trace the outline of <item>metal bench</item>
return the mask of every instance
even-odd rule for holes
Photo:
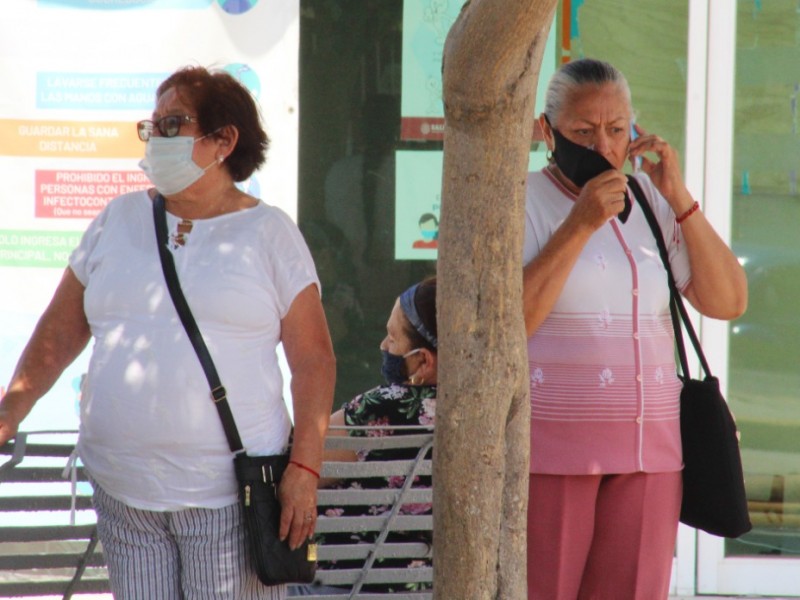
[[[14,441],[0,448],[0,598],[60,595],[66,600],[77,594],[110,592],[101,548],[97,541],[89,487],[83,469],[66,467],[76,441],[76,432],[20,433]],[[389,461],[327,462],[323,465],[322,477],[357,480],[374,477],[405,476],[403,487],[387,489],[320,489],[319,504],[323,513],[325,507],[384,505],[392,508],[385,513],[375,516],[319,516],[316,529],[320,534],[340,532],[375,532],[375,542],[370,544],[319,545],[317,554],[321,564],[316,577],[320,584],[342,588],[342,595],[306,596],[306,600],[331,600],[348,598],[362,600],[431,600],[432,592],[361,593],[364,585],[390,583],[431,583],[434,575],[431,567],[399,569],[382,567],[375,562],[383,558],[430,559],[433,550],[427,543],[386,541],[390,533],[397,531],[432,531],[432,515],[399,514],[402,504],[432,503],[432,489],[411,488],[415,476],[431,474],[432,429],[413,428],[402,435],[354,437],[333,435],[326,440],[326,448],[360,451],[405,448],[417,456],[408,460]],[[340,569],[328,567],[328,561],[363,560],[362,568]]]
[[[432,546],[416,541],[400,542],[386,542],[390,532],[432,531],[432,515],[401,514],[400,509],[404,504],[432,504],[432,488],[411,488],[414,478],[420,475],[430,475],[432,470],[431,450],[433,443],[432,428],[414,428],[392,427],[393,431],[402,435],[355,437],[327,437],[326,448],[365,451],[392,449],[409,449],[415,455],[412,459],[392,461],[324,462],[322,475],[326,478],[361,480],[372,477],[400,476],[405,478],[402,487],[382,489],[320,489],[317,501],[322,513],[326,507],[383,505],[389,509],[379,516],[318,516],[317,532],[321,534],[332,532],[376,532],[375,544],[319,545],[318,554],[321,565],[317,572],[317,579],[321,584],[345,588],[341,595],[306,596],[306,599],[326,600],[356,598],[362,600],[399,599],[408,600],[431,600],[432,592],[361,593],[363,585],[391,583],[402,584],[433,583],[433,567],[406,568],[402,569],[381,567],[376,561],[381,558],[397,558],[420,559],[432,557]],[[347,569],[325,568],[327,560],[364,560],[363,567],[359,569]],[[374,426],[350,429],[381,430]]]
[[[60,432],[19,433],[14,441],[0,448],[0,565],[0,597],[6,598],[59,595],[68,600],[73,594],[108,592],[109,584],[103,558],[97,540],[91,503],[91,492],[82,468],[68,469],[64,480],[65,469],[75,445],[76,431]]]

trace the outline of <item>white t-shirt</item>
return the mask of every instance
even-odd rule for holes
[[[217,508],[237,502],[232,457],[203,371],[169,296],[157,251],[151,201],[144,191],[118,197],[92,222],[70,258],[70,267],[85,288],[84,308],[95,342],[81,401],[81,420],[78,451],[90,474],[111,496],[133,507],[150,510],[175,510],[187,507]],[[311,284],[319,285],[313,261],[301,234],[288,215],[261,202],[251,209],[194,222],[184,246],[171,247],[180,283],[224,386],[243,444],[251,455],[283,452],[292,426],[282,396],[283,384],[276,353],[281,334],[281,322],[297,294]],[[174,234],[180,219],[167,213],[168,231]]]

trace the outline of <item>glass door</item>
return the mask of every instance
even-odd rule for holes
[[[711,2],[708,70],[725,72],[731,56],[735,56],[733,67],[732,161],[727,182],[721,182],[707,163],[707,180],[728,186],[732,245],[747,272],[750,289],[749,308],[742,318],[726,326],[729,336],[719,335],[720,324],[703,324],[704,345],[708,348],[707,339],[722,349],[727,345],[727,398],[739,425],[749,507],[754,529],[738,540],[723,540],[700,534],[698,542],[697,592],[789,597],[800,596],[800,314],[796,308],[800,295],[800,198],[797,187],[797,174],[800,161],[797,103],[800,92],[800,7],[797,0],[741,1],[735,3]],[[715,19],[731,22],[732,39],[720,32],[716,40],[712,29]],[[728,153],[724,145],[714,149],[715,138],[709,128],[707,156],[714,152]],[[728,101],[708,96],[709,115]],[[709,91],[716,84],[710,76]]]
[[[800,160],[797,107],[800,90],[800,0],[719,0],[671,2],[640,0],[613,11],[605,0],[560,0],[560,60],[589,56],[611,61],[628,76],[639,123],[669,141],[683,157],[686,182],[714,226],[733,247],[748,272],[751,303],[745,316],[733,323],[698,319],[704,349],[738,420],[754,530],[739,540],[727,541],[680,527],[671,589],[676,595],[716,594],[800,597],[800,313],[794,309],[800,300],[800,200],[796,181]],[[397,259],[394,246],[397,157],[407,150],[441,152],[440,140],[407,138],[402,131],[401,64],[405,0],[305,0],[301,1],[299,219],[329,293],[324,298],[339,361],[340,374],[336,397],[340,404],[374,383],[384,316],[398,290],[436,269],[434,261]]]

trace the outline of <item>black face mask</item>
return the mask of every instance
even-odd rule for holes
[[[555,142],[555,148],[553,152],[554,161],[562,173],[579,188],[583,187],[588,181],[608,170],[615,168],[610,162],[597,152],[587,147],[582,146],[569,140],[556,129],[551,126]],[[631,209],[631,203],[626,193],[624,210],[616,216],[622,223],[626,221]]]
[[[382,354],[382,361],[381,372],[388,384],[404,385],[408,378],[408,374],[405,359],[410,356],[419,352],[422,348],[416,348],[402,355],[393,354],[385,350],[381,350]]]
[[[404,356],[394,354],[382,349],[382,360],[381,371],[382,375],[388,384],[403,385],[408,378]]]

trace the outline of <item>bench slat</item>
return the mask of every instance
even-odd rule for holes
[[[383,516],[362,516],[318,517],[316,531],[320,533],[364,532],[380,530],[388,518],[388,514]],[[408,531],[431,530],[433,522],[432,515],[398,515],[394,520],[393,531]]]
[[[4,542],[52,541],[71,540],[89,540],[96,525],[90,525],[39,526],[0,527],[0,539]]]
[[[432,592],[398,592],[382,594],[378,593],[365,593],[361,592],[356,597],[357,600],[432,600]],[[350,596],[349,589],[340,594],[332,594],[303,596],[303,600],[349,600]]]
[[[381,437],[339,436],[327,437],[325,441],[325,449],[341,449],[357,451],[362,449],[375,450],[406,448],[411,448],[418,449],[432,439],[432,433],[419,434],[397,435]]]
[[[399,583],[411,583],[428,582],[432,580],[433,574],[433,567],[405,568],[381,568],[373,566],[367,574],[364,581],[365,584]],[[338,569],[334,570],[318,570],[316,580],[326,585],[338,586],[345,585],[351,585],[358,580],[361,574],[361,569]]]
[[[374,477],[386,477],[406,475],[415,463],[415,460],[401,460],[399,461],[345,462],[329,462],[323,463],[322,476],[327,478],[342,479],[354,479]],[[432,460],[421,460],[416,475],[432,475]]]
[[[3,473],[0,481],[10,483],[67,483],[70,481],[61,477],[65,466],[55,467],[27,467],[19,466]],[[88,481],[85,471],[83,467],[78,467],[77,472],[77,480],[81,482]]]
[[[0,581],[0,597],[29,597],[53,595],[62,596],[71,579],[67,578],[60,581],[26,582],[4,582]],[[109,589],[109,584],[108,579],[81,579],[73,588],[73,593],[108,593]]]
[[[67,511],[71,509],[72,504],[72,500],[71,496],[16,496],[12,497],[0,497],[0,512],[5,512],[18,511],[22,512],[49,511]],[[76,510],[89,510],[93,509],[91,497],[83,496],[76,496]]]
[[[13,570],[21,574],[24,570],[35,569],[75,568],[80,560],[82,552],[81,553],[63,554],[22,554],[7,556],[0,556],[0,569],[9,570]],[[100,552],[95,552],[87,559],[87,566],[92,567],[102,567],[105,565],[104,560],[104,555]]]
[[[394,503],[400,493],[401,489],[353,489],[349,488],[338,490],[329,489],[325,490],[321,488],[318,492],[318,506],[322,507],[329,506],[368,506]],[[432,503],[432,488],[413,488],[406,493],[403,504],[416,503]]]
[[[26,444],[24,456],[29,457],[47,457],[68,458],[71,454],[75,447],[74,439],[70,444],[60,443],[44,443],[34,442],[29,439]],[[8,443],[0,447],[0,456],[5,455],[12,455],[15,447],[15,443]]]
[[[340,560],[352,560],[365,559],[371,551],[375,548],[375,544],[367,544],[362,544],[318,545],[318,557],[319,561]],[[402,543],[384,543],[376,552],[376,557],[381,558],[432,558],[432,547],[422,542],[404,542]]]

